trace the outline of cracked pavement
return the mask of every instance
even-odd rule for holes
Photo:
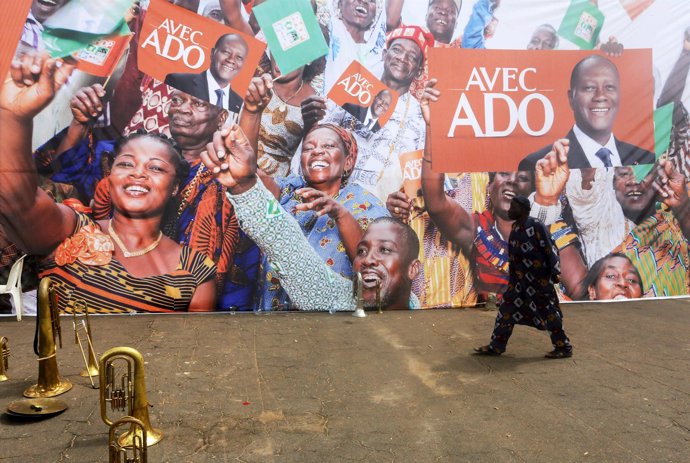
[[[149,448],[149,462],[554,462],[684,462],[690,450],[690,342],[686,333],[690,322],[690,300],[678,300],[564,305],[565,327],[575,347],[574,358],[554,361],[542,358],[550,348],[547,333],[517,326],[505,355],[495,358],[471,356],[472,347],[487,343],[495,313],[472,309],[416,312],[396,311],[357,319],[348,314],[247,314],[102,316],[90,318],[97,354],[115,346],[131,346],[145,357],[146,388],[152,425],[164,433],[163,441]],[[60,374],[74,383],[73,389],[60,397],[71,407],[60,415],[39,421],[14,421],[4,413],[0,418],[0,463],[107,462],[107,428],[100,419],[98,391],[91,388],[88,378],[77,376],[84,366],[73,336],[70,319],[62,318],[63,347],[57,354]],[[7,382],[0,383],[0,407],[22,398],[22,391],[37,381],[37,367],[32,348],[35,319],[27,316],[20,324],[10,318],[0,319],[0,335],[8,337],[12,353]]]

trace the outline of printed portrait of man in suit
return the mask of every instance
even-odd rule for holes
[[[578,62],[572,70],[568,95],[569,104],[573,112],[575,124],[565,137],[569,140],[568,165],[571,169],[613,167],[652,163],[656,160],[654,153],[617,139],[612,132],[613,126],[620,106],[620,76],[616,65],[604,56],[591,55]],[[518,170],[523,171],[534,170],[538,160],[543,158],[552,149],[551,145],[527,156],[519,163]]]
[[[232,81],[242,69],[248,53],[248,46],[245,40],[238,34],[225,34],[218,39],[211,52],[211,63],[208,69],[199,74],[189,73],[173,73],[166,76],[165,83],[184,92],[234,113],[238,113],[244,100],[231,87]]]
[[[380,120],[388,111],[393,101],[393,96],[390,90],[383,88],[375,97],[372,103],[369,107],[364,107],[348,103],[344,104],[343,108],[357,119],[367,129],[372,133],[376,133],[381,128],[382,124]]]

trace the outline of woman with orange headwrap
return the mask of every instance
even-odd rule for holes
[[[357,245],[370,222],[379,217],[389,215],[385,205],[374,195],[348,179],[355,165],[358,151],[357,143],[350,131],[334,124],[316,125],[306,133],[303,139],[300,161],[301,174],[275,179],[259,171],[263,183],[275,196],[283,208],[295,217],[310,244],[332,270],[348,278],[352,276],[352,261],[355,257]],[[292,305],[273,270],[264,258],[263,267],[263,288],[258,306],[262,310],[272,310],[288,308]],[[245,101],[251,105],[271,98],[272,83],[270,76],[266,75],[252,80]],[[260,126],[260,119],[243,116],[239,123],[250,139],[256,139]]]

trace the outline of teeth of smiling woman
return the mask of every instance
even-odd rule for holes
[[[313,169],[324,169],[328,167],[329,165],[328,163],[321,161],[315,161],[309,166]]]
[[[504,191],[504,196],[505,196],[512,199],[512,198],[516,196],[516,194],[514,192],[510,191],[506,191],[505,193]]]
[[[148,189],[141,186],[135,185],[131,186],[126,187],[126,191],[136,193],[146,193],[149,191]]]
[[[620,294],[618,295],[617,295],[612,299],[617,300],[625,300],[629,298],[624,295]]]
[[[642,196],[642,192],[640,191],[631,191],[625,196],[630,196],[628,197],[635,196]]]
[[[356,11],[362,14],[367,14],[367,9],[361,6],[359,6],[355,8]]]
[[[598,113],[608,112],[609,110],[609,108],[594,108],[590,110],[593,112]]]
[[[443,20],[439,19],[438,21],[437,19],[437,23],[443,25],[447,25],[447,22]]]

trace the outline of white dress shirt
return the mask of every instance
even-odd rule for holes
[[[223,109],[228,109],[229,105],[230,85],[228,85],[224,88],[220,87],[210,71],[205,72],[207,80],[209,94],[208,97],[208,101],[212,104],[216,105],[217,97],[216,90],[220,89],[224,91],[222,106]]]
[[[606,168],[602,160],[596,156],[596,152],[603,147],[608,149],[611,153],[611,162],[613,167],[623,166],[618,152],[613,134],[612,133],[606,144],[602,146],[597,142],[587,135],[575,124],[573,128],[573,131],[577,140],[581,146],[590,166],[597,168]]]

